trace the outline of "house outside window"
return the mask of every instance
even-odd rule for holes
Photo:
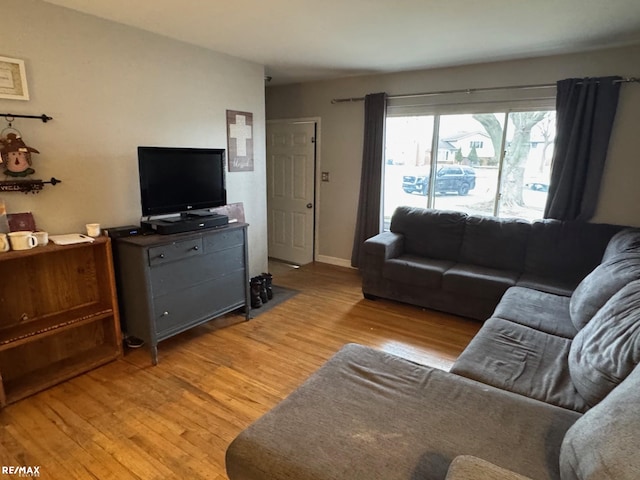
[[[394,161],[385,161],[383,192],[384,227],[388,229],[391,216],[396,207],[403,205],[453,210],[475,214],[522,218],[530,220],[542,218],[548,190],[555,135],[555,112],[548,108],[530,109],[522,108],[515,111],[497,109],[470,113],[437,114],[397,114],[391,108],[386,121],[385,157]]]

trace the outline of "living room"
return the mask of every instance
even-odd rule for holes
[[[379,348],[417,362],[448,370],[482,325],[476,321],[396,303],[364,301],[358,272],[349,268],[357,213],[364,124],[362,102],[332,104],[332,99],[362,96],[384,90],[391,94],[551,83],[568,77],[639,76],[640,43],[614,44],[578,52],[499,61],[491,59],[453,66],[390,73],[376,73],[301,83],[265,85],[265,66],[38,0],[3,0],[2,55],[25,60],[30,96],[29,102],[0,99],[0,111],[16,114],[51,114],[51,122],[15,119],[12,123],[40,152],[33,161],[39,177],[62,179],[61,185],[47,186],[37,194],[2,193],[8,212],[32,212],[39,229],[54,233],[81,232],[86,223],[99,222],[105,226],[135,224],[141,220],[136,151],[140,144],[227,148],[225,110],[253,112],[254,171],[227,173],[228,202],[243,202],[248,229],[249,270],[253,276],[269,270],[266,194],[266,129],[268,120],[321,118],[321,170],[330,173],[330,182],[317,182],[316,264],[281,274],[280,284],[302,291],[292,300],[252,321],[225,328],[213,323],[168,341],[160,347],[160,363],[153,368],[143,350],[129,351],[125,358],[4,409],[0,414],[2,424],[0,465],[41,465],[42,478],[226,478],[223,453],[235,435],[295,389],[345,343],[354,342]],[[637,85],[623,85],[594,222],[640,227],[636,137],[640,90]]]

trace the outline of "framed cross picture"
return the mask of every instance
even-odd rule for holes
[[[5,57],[0,57],[0,98],[22,100],[29,100],[29,95],[27,86],[25,66],[22,60]]]
[[[227,110],[227,127],[228,149],[228,172],[250,171],[254,171],[253,140],[253,113]]]

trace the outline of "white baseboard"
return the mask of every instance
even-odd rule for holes
[[[318,255],[316,258],[316,262],[325,263],[329,264],[343,267],[352,268],[350,260],[322,255]]]

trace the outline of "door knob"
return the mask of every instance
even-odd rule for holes
[[[311,203],[309,203],[305,206],[309,209],[311,209],[313,206],[313,204]]]

